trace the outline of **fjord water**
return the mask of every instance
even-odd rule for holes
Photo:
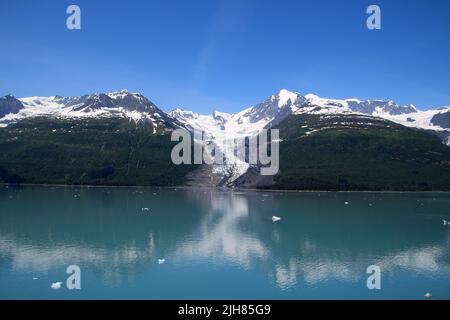
[[[14,187],[0,186],[0,299],[7,299],[254,299],[422,299],[428,291],[436,299],[450,299],[450,226],[444,226],[442,220],[450,220],[450,195],[445,193],[353,193],[239,192],[199,189],[32,187]],[[65,283],[67,278],[66,267],[77,264],[81,269],[81,290],[67,290]],[[381,290],[368,290],[366,269],[370,264],[381,267]],[[64,282],[60,290],[53,290],[49,287],[56,281]],[[283,217],[281,221],[272,223],[272,215]],[[157,263],[164,257],[165,263]]]

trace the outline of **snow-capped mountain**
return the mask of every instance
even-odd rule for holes
[[[189,128],[200,130],[216,135],[220,133],[232,136],[250,136],[258,134],[262,129],[270,127],[290,114],[294,112],[304,105],[306,99],[299,94],[282,89],[279,93],[273,95],[263,102],[234,114],[225,113],[216,111],[209,115],[202,115],[191,111],[183,110],[179,108],[175,109],[168,114],[178,120]]]
[[[347,99],[343,100],[322,98],[312,94],[303,95],[283,89],[269,97],[264,101],[235,114],[231,114],[217,111],[210,115],[203,115],[178,108],[168,113],[164,112],[143,95],[139,93],[131,93],[126,90],[109,93],[96,93],[82,96],[68,97],[55,96],[47,97],[30,97],[17,99],[10,95],[0,98],[0,123],[5,124],[25,118],[40,116],[73,117],[108,117],[112,116],[129,118],[137,121],[145,119],[149,119],[157,124],[165,122],[172,123],[177,120],[191,128],[201,129],[210,133],[226,131],[231,134],[250,135],[258,133],[261,129],[273,126],[290,114],[313,113],[333,114],[340,113],[346,114],[350,113],[363,114],[387,119],[406,126],[434,130],[443,130],[450,129],[450,107],[424,111],[419,110],[413,105],[401,106],[392,101]]]
[[[225,160],[224,165],[213,165],[213,173],[222,177],[222,184],[230,184],[248,171],[251,167],[246,163],[235,158],[234,150],[227,149],[227,143],[237,138],[247,137],[257,135],[261,130],[275,127],[282,121],[291,115],[313,114],[324,115],[343,115],[347,116],[352,115],[356,119],[361,116],[388,120],[409,127],[414,127],[437,132],[445,144],[450,145],[450,107],[433,110],[422,111],[411,105],[399,105],[392,101],[348,99],[334,99],[322,98],[312,94],[303,95],[283,89],[272,95],[262,102],[234,114],[216,111],[209,115],[204,115],[178,108],[168,113],[164,112],[143,95],[139,93],[131,93],[126,90],[109,93],[98,93],[74,97],[53,96],[49,97],[31,97],[17,99],[10,95],[0,98],[0,127],[31,117],[85,118],[120,117],[138,122],[143,121],[149,122],[156,128],[172,129],[183,127],[193,130],[200,130],[206,133],[206,140],[222,147]]]
[[[261,103],[235,114],[221,113],[217,111],[210,115],[201,115],[195,112],[178,109],[168,113],[189,127],[209,132],[220,131],[228,131],[233,134],[250,135],[257,133],[262,129],[273,127],[290,114],[301,114],[305,113],[318,114],[354,114],[367,115],[392,121],[406,126],[439,131],[450,129],[450,107],[432,110],[422,111],[411,105],[399,105],[393,101],[347,99],[343,100],[322,98],[312,94],[303,95],[283,89],[271,96]]]
[[[244,136],[254,136],[264,129],[275,127],[283,120],[291,115],[310,114],[333,115],[353,115],[354,121],[352,126],[360,122],[365,124],[372,118],[379,118],[392,121],[407,126],[436,131],[446,132],[446,129],[450,129],[450,108],[444,108],[437,110],[421,111],[412,105],[401,106],[392,101],[347,99],[343,100],[321,98],[312,94],[303,95],[283,89],[269,97],[263,102],[235,114],[222,113],[217,111],[209,115],[203,115],[190,111],[183,110],[178,108],[169,113],[172,117],[177,119],[188,128],[210,133],[209,141],[219,146],[226,145],[227,141]],[[225,183],[230,184],[247,172],[250,167],[246,162],[236,161],[233,150],[222,150],[226,158],[224,165],[213,165],[213,172],[226,177]],[[450,132],[443,135],[443,142],[449,145]],[[227,159],[231,159],[233,163],[238,163],[231,166],[227,164]]]
[[[149,100],[141,94],[137,93],[131,93],[126,90],[109,93],[96,93],[87,95],[71,97],[52,96],[50,97],[30,97],[17,99],[11,96],[7,96],[0,99],[0,125],[6,126],[10,123],[19,121],[24,118],[41,117],[70,118],[88,118],[119,117],[131,119],[137,122],[142,121],[150,122],[155,127],[174,129],[179,126],[178,122],[169,116]]]
[[[177,108],[169,113],[170,116],[177,119],[188,128],[197,130],[208,133],[206,143],[214,143],[224,155],[224,164],[214,164],[212,170],[213,174],[219,175],[222,184],[231,184],[238,178],[247,172],[250,167],[248,163],[242,161],[236,157],[234,149],[227,147],[237,138],[247,137],[256,135],[263,129],[272,127],[299,108],[305,103],[305,98],[298,94],[287,90],[282,90],[278,93],[273,95],[263,102],[235,114],[232,114],[216,111],[209,115],[201,115],[192,111],[188,111]]]
[[[372,115],[376,116],[381,115],[388,115],[392,116],[413,113],[418,111],[414,105],[400,106],[393,101],[369,100],[362,101],[358,99],[347,99],[343,100],[322,98],[312,94],[307,94],[305,97],[308,102],[312,105],[319,106],[323,108],[340,110]]]
[[[364,114],[389,120],[409,127],[413,127],[430,130],[442,131],[450,128],[450,123],[443,115],[450,112],[450,107],[446,107],[438,109],[423,111],[418,109],[412,105],[407,105],[403,106],[397,104],[393,101],[369,100],[362,101],[357,99],[350,99],[342,100],[321,98],[312,94],[308,94],[305,96],[310,108],[301,108],[294,113],[351,113]]]

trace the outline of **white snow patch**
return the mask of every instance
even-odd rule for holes
[[[290,102],[292,105],[296,101],[299,95],[298,93],[292,92],[285,89],[283,89],[279,91],[278,96],[279,100],[278,101],[278,105],[280,108],[286,105]]]

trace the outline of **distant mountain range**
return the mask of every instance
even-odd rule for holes
[[[126,90],[109,93],[97,93],[73,97],[54,96],[50,97],[31,97],[18,99],[11,95],[0,98],[0,123],[3,125],[26,118],[41,116],[66,118],[101,117],[126,117],[137,121],[148,120],[156,125],[164,125],[168,123],[168,127],[177,127],[176,120],[180,120],[188,124],[196,124],[196,119],[207,120],[214,128],[226,124],[226,129],[252,132],[271,123],[275,123],[280,121],[290,114],[312,113],[317,114],[341,114],[358,113],[386,119],[406,126],[441,131],[450,129],[450,107],[445,107],[424,111],[419,110],[413,105],[399,105],[392,101],[347,99],[343,100],[321,98],[312,94],[303,95],[283,89],[263,102],[235,114],[231,114],[217,111],[210,115],[200,115],[194,112],[183,110],[178,108],[168,113],[164,112],[142,94],[136,93],[130,93]],[[233,127],[239,125],[240,129]]]
[[[92,94],[76,97],[31,97],[18,99],[10,95],[0,98],[0,145],[3,151],[0,157],[0,179],[7,182],[144,185],[178,185],[244,187],[311,190],[450,190],[450,107],[422,111],[411,105],[401,106],[392,101],[347,99],[343,100],[321,98],[312,94],[303,95],[283,89],[262,102],[235,114],[221,112],[205,115],[177,108],[167,114],[143,95],[122,90],[118,92]],[[282,140],[280,147],[280,173],[273,177],[262,177],[257,174],[257,168],[244,162],[226,162],[222,165],[177,167],[170,163],[170,132],[176,128],[196,129],[206,131],[215,142],[258,134],[262,129],[279,128]],[[227,160],[235,156],[223,150]],[[143,169],[158,172],[152,175]],[[102,152],[107,152],[109,157],[103,157]],[[30,159],[40,162],[39,166]],[[35,149],[39,145],[42,150]]]
[[[122,90],[122,91],[110,93],[98,93],[74,97],[63,97],[59,96],[45,97],[33,97],[17,99],[10,95],[0,98],[0,125],[4,126],[10,123],[15,123],[23,119],[41,117],[65,119],[97,118],[113,117],[120,118],[128,118],[137,121],[143,121],[151,123],[156,128],[165,128],[172,129],[180,126],[171,118],[145,97],[143,95]]]

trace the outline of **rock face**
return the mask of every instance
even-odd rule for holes
[[[0,100],[0,118],[4,117],[6,115],[11,113],[13,114],[17,114],[24,107],[22,103],[12,95],[6,95],[8,96],[1,97]]]
[[[450,129],[450,111],[446,111],[448,112],[439,113],[433,116],[431,120],[431,123],[434,125],[439,126],[443,128]]]

